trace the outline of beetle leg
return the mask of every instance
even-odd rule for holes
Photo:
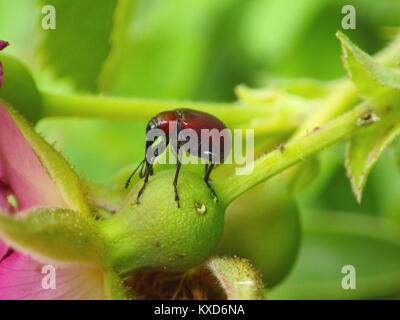
[[[205,164],[204,177],[206,176],[208,171],[209,165],[208,163]],[[208,174],[209,177],[208,177],[207,181],[210,181],[208,182],[212,181],[212,177],[211,179],[210,174]],[[216,164],[214,164],[214,169],[216,166]]]
[[[129,187],[131,180],[138,169],[140,168],[140,172],[142,171],[144,164],[145,160],[144,160],[139,163],[139,164],[132,173],[129,177],[125,184],[125,189],[127,189]],[[141,173],[138,174],[141,176]]]
[[[178,208],[180,208],[179,197],[178,193],[177,188],[178,179],[181,166],[181,163],[178,159],[177,168],[176,166],[176,171],[173,183],[175,196],[175,200],[177,203]]]
[[[150,163],[152,166],[150,170],[150,175],[152,175],[154,174],[154,170],[153,165],[157,157],[164,152],[169,144],[169,139],[170,138],[166,137],[165,141],[160,143],[160,144],[155,146],[151,146],[148,148],[153,148],[154,152],[152,153],[154,153],[150,161]]]
[[[206,172],[204,178],[204,180],[206,184],[210,190],[214,199],[217,199],[217,196],[215,191],[212,186],[211,186],[209,181],[211,172],[215,165],[215,164],[212,163],[208,166],[206,163]]]
[[[149,161],[147,161],[147,159],[144,160],[145,164],[145,171],[142,177],[144,176],[144,182],[141,188],[138,193],[136,200],[137,205],[139,203],[139,199],[142,194],[149,179],[150,175],[154,174],[153,173],[153,165],[156,158],[159,154],[159,150],[157,148]],[[163,147],[162,151],[166,150],[165,149],[165,147]]]
[[[146,166],[145,176],[143,184],[141,188],[138,192],[136,200],[136,204],[139,204],[139,199],[142,194],[149,179],[150,174],[153,166],[152,164],[148,164],[147,168]]]
[[[177,188],[178,179],[180,171],[181,165],[181,143],[178,139],[179,133],[181,129],[181,122],[179,118],[177,121],[177,135],[176,139],[177,153],[177,163],[175,176],[173,182],[174,191],[175,195],[175,200],[177,203],[178,208],[180,208],[179,197],[178,191]]]

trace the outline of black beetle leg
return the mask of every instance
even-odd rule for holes
[[[178,208],[180,208],[179,197],[178,191],[177,190],[177,186],[179,174],[181,166],[181,163],[178,158],[178,160],[176,170],[176,171],[173,183],[175,196],[175,200],[177,203]]]
[[[179,196],[177,188],[178,180],[179,175],[181,166],[181,151],[180,146],[181,148],[181,143],[178,139],[179,133],[181,129],[181,123],[180,119],[178,119],[177,124],[177,135],[176,139],[177,147],[177,163],[175,176],[173,182],[174,191],[175,195],[175,200],[177,203],[178,208],[180,208]]]
[[[142,171],[144,164],[146,160],[144,158],[144,160],[139,163],[139,164],[131,174],[125,184],[125,189],[127,189],[129,187],[131,180],[138,169],[140,168],[139,173],[139,175],[141,175],[140,172]]]
[[[212,194],[213,198],[217,199],[217,196],[215,191],[212,187],[209,182],[211,172],[215,165],[216,164],[211,163],[208,167],[206,164],[207,168],[206,173],[205,172],[204,180],[206,184],[210,190]]]
[[[139,199],[142,194],[149,179],[149,177],[151,173],[153,165],[147,163],[147,167],[146,168],[144,181],[142,186],[138,192],[136,200],[136,204],[140,203],[139,202]]]

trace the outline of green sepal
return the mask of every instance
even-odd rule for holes
[[[228,300],[259,300],[266,299],[265,290],[259,271],[256,270],[247,259],[235,257],[216,257],[211,259],[206,263],[206,267],[217,280],[218,285],[222,288],[225,293]]]
[[[104,272],[104,278],[105,292],[108,299],[113,300],[137,300],[137,295],[131,288],[126,286],[122,278],[116,273],[112,271]]]
[[[11,244],[14,248],[38,258],[53,261],[69,263],[68,262],[89,264],[98,266],[102,264],[103,246],[103,241],[97,232],[95,220],[91,218],[68,209],[61,209],[57,208],[43,209],[45,208],[19,213],[15,218],[4,214],[0,214],[0,231],[1,237]]]
[[[387,68],[380,64],[370,56],[350,41],[349,38],[342,33],[338,31],[337,36],[341,42],[342,46],[344,64],[351,79],[357,88],[361,96],[368,98],[374,98],[379,96],[379,100],[376,102],[384,101],[388,103],[394,103],[398,104],[400,97],[400,70],[393,68]]]
[[[0,100],[0,103],[4,105],[11,116],[17,125],[24,137],[27,141],[42,165],[62,195],[69,209],[78,211],[83,214],[91,215],[91,213],[80,179],[63,156],[44,140],[41,136],[36,133],[28,122],[17,112],[5,102]]]
[[[345,165],[348,177],[349,177],[353,191],[358,202],[361,202],[363,189],[366,183],[369,174],[373,166],[380,156],[383,151],[400,132],[400,113],[398,112],[389,114],[380,120],[370,126],[361,129],[354,133],[348,141],[346,153],[346,163]]]

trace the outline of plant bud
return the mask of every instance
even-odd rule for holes
[[[100,231],[106,237],[108,262],[119,272],[126,274],[143,267],[175,271],[185,270],[200,264],[208,258],[218,243],[223,230],[224,210],[212,196],[202,177],[190,171],[183,168],[178,183],[178,191],[180,199],[180,209],[175,200],[173,184],[175,170],[166,170],[157,172],[150,179],[140,199],[139,205],[136,202],[137,194],[143,183],[142,179],[132,188],[121,210],[110,219],[100,222]]]

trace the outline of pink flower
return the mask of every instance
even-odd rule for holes
[[[35,134],[20,116],[6,107],[4,103],[0,103],[0,208],[2,212],[11,215],[19,215],[19,212],[36,208],[66,208],[83,212],[90,212],[84,201],[83,195],[76,191],[68,195],[66,188],[66,182],[79,189],[79,183],[78,179],[61,156]],[[8,244],[0,240],[0,299],[105,299],[104,278],[101,269],[81,264],[55,263],[44,258],[36,258],[34,253],[30,254],[28,250],[21,247],[21,251],[10,248]],[[49,263],[55,266],[56,289],[43,288],[42,282],[47,273],[42,273],[42,268]],[[57,174],[62,174],[61,179],[56,178]]]

